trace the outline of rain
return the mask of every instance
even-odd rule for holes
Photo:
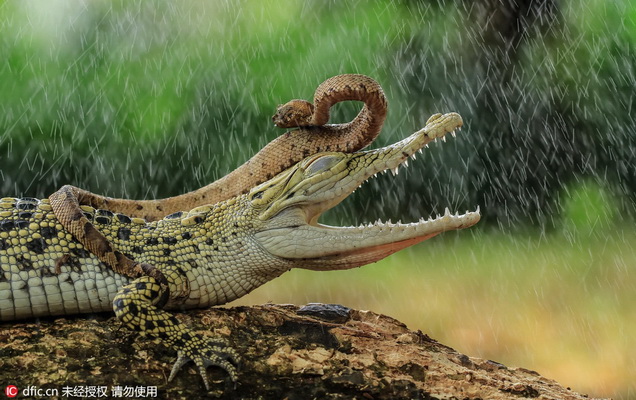
[[[333,225],[354,225],[381,220],[410,222],[451,211],[481,210],[482,222],[469,230],[447,233],[371,265],[350,271],[328,272],[293,270],[232,304],[324,302],[388,314],[465,354],[533,370],[579,392],[619,399],[636,399],[636,319],[636,227],[636,136],[634,128],[636,81],[636,4],[627,0],[523,0],[249,1],[185,1],[175,2],[51,0],[53,1],[0,1],[0,196],[46,197],[67,183],[107,196],[140,199],[164,198],[194,190],[228,174],[283,131],[270,122],[276,106],[294,98],[311,100],[316,86],[330,76],[345,73],[364,73],[381,83],[389,101],[388,118],[373,148],[393,143],[420,129],[434,112],[460,112],[465,125],[456,137],[430,146],[395,177],[390,172],[370,181],[321,219]],[[350,102],[335,105],[330,123],[348,122],[361,107]]]

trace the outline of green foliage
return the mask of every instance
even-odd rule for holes
[[[563,198],[561,202],[563,210],[562,216],[563,220],[563,226],[566,231],[588,234],[601,234],[616,226],[619,209],[618,203],[608,191],[593,182],[587,181],[576,185],[572,185],[564,190]]]

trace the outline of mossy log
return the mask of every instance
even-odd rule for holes
[[[368,311],[359,311],[340,306],[315,304],[301,308],[291,305],[265,305],[249,307],[217,308],[178,314],[179,318],[200,332],[223,338],[241,354],[240,379],[236,385],[231,384],[222,370],[210,366],[208,375],[214,390],[207,394],[196,370],[188,363],[170,384],[166,381],[177,355],[161,344],[121,327],[115,318],[108,315],[70,317],[0,324],[0,382],[5,385],[14,384],[21,391],[32,386],[38,389],[58,389],[58,399],[88,397],[89,391],[101,387],[98,398],[110,398],[122,393],[114,390],[144,387],[147,393],[137,392],[139,398],[151,398],[150,388],[157,388],[157,398],[188,399],[207,397],[254,399],[552,399],[589,399],[586,395],[578,394],[535,372],[522,368],[509,368],[496,362],[470,357],[441,344],[419,331],[412,331],[396,319]],[[62,397],[63,387],[72,388],[79,397]]]

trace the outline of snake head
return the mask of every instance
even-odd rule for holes
[[[313,125],[312,122],[314,111],[314,106],[309,101],[294,99],[282,105],[279,105],[275,114],[271,117],[275,125],[280,128],[290,128]]]

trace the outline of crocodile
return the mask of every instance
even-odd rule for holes
[[[193,361],[207,390],[211,390],[205,373],[208,366],[217,366],[226,371],[231,381],[237,382],[239,355],[226,342],[192,331],[169,311],[208,307],[232,301],[293,268],[320,270],[350,269],[377,261],[395,252],[444,232],[472,226],[480,220],[479,209],[463,214],[451,213],[411,223],[378,222],[366,225],[345,227],[326,226],[318,222],[320,215],[338,204],[365,182],[380,172],[390,171],[394,173],[427,144],[461,127],[463,119],[456,113],[432,115],[424,128],[396,143],[379,149],[351,152],[323,152],[310,156],[246,193],[223,201],[172,214],[154,222],[81,205],[83,214],[125,256],[137,261],[154,265],[160,274],[154,277],[141,271],[136,278],[119,274],[86,249],[59,222],[48,199],[18,198],[0,198],[0,322],[41,317],[113,311],[124,326],[161,341],[177,352],[177,359],[168,378],[170,382],[184,364]]]

